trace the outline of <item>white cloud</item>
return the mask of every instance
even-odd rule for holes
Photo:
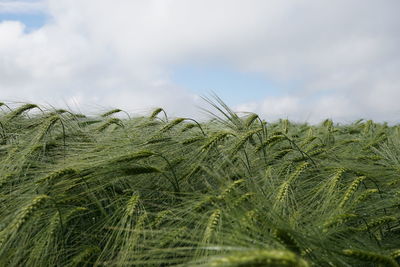
[[[22,23],[4,22],[0,24],[0,98],[54,102],[57,97],[63,102],[78,102],[84,105],[104,105],[121,106],[130,110],[141,110],[150,106],[164,106],[173,112],[193,115],[198,97],[172,83],[169,76],[170,67],[181,64],[220,63],[228,64],[240,71],[259,72],[285,88],[294,84],[296,88],[279,96],[241,105],[240,109],[247,108],[272,117],[288,117],[293,119],[314,121],[328,117],[340,120],[367,117],[378,119],[395,120],[400,112],[396,101],[400,96],[400,57],[398,53],[400,20],[397,13],[400,8],[399,0],[387,0],[382,2],[359,0],[316,1],[306,0],[292,1],[286,0],[206,0],[198,1],[176,0],[116,1],[94,0],[47,0],[46,9],[52,19],[49,24],[38,30],[24,34]],[[7,1],[9,10],[11,1]]]

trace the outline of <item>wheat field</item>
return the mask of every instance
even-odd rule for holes
[[[361,120],[348,124],[338,124],[328,119],[317,125],[294,123],[287,120],[267,122],[255,114],[236,114],[217,97],[209,101],[211,110],[215,110],[210,120],[201,122],[188,118],[170,118],[162,108],[156,109],[147,116],[130,117],[118,108],[96,116],[87,116],[69,111],[30,104],[14,105],[0,104],[0,266],[271,266],[400,266],[400,126]]]

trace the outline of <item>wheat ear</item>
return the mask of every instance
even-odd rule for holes
[[[356,191],[357,190],[359,185],[366,177],[365,176],[361,176],[359,177],[358,177],[351,183],[349,187],[345,193],[345,194],[342,200],[339,205],[339,207],[344,207],[344,206],[346,203]]]
[[[117,118],[112,118],[110,119],[101,125],[96,129],[97,131],[101,132],[103,131],[111,125],[113,124],[117,125],[121,127],[124,127],[122,120],[121,120]]]
[[[35,108],[39,108],[39,106],[35,104],[27,104],[23,105],[17,109],[9,113],[7,119],[9,121],[17,117],[23,113],[23,112],[28,111]]]
[[[217,210],[214,210],[209,218],[204,234],[203,239],[204,244],[209,242],[212,235],[216,229],[219,223],[220,223],[221,211],[220,209],[215,209]]]
[[[211,149],[213,147],[219,142],[228,137],[228,135],[233,135],[232,133],[224,131],[225,132],[219,132],[211,136],[206,144],[203,145],[201,149],[203,150],[201,151],[207,151]]]
[[[216,198],[220,200],[225,200],[230,193],[246,181],[244,179],[240,179],[235,181],[234,181]]]
[[[177,118],[171,121],[162,128],[161,127],[160,132],[166,132],[168,131],[177,125],[183,122],[184,120],[185,122],[185,118]]]
[[[299,176],[305,169],[309,164],[308,162],[304,162],[300,164],[299,165],[295,170],[288,178],[280,187],[276,197],[276,201],[278,202],[282,202],[286,196],[288,192],[290,186]]]
[[[376,253],[367,251],[358,250],[350,249],[345,249],[347,250],[343,250],[343,254],[352,258],[371,263],[375,263],[382,264],[385,266],[399,267],[399,263],[398,265],[395,260],[390,257]]]
[[[258,128],[260,129],[257,129],[250,131],[243,135],[240,139],[235,145],[231,153],[233,155],[237,153],[237,152],[243,148],[246,143],[253,135],[258,133],[264,130],[262,128]]]
[[[222,266],[226,267],[253,266],[269,266],[292,267],[308,267],[309,265],[305,260],[300,258],[296,254],[289,251],[279,250],[252,250],[248,251],[242,252],[237,252],[233,255],[223,256],[217,257],[213,259],[208,262],[208,266],[222,267]]]
[[[114,114],[121,112],[123,111],[120,109],[115,109],[108,111],[101,115],[101,117],[107,117]]]
[[[46,176],[40,179],[35,183],[40,184],[50,181],[53,181],[60,178],[74,175],[78,173],[77,170],[76,170],[72,168],[66,168],[53,172]]]

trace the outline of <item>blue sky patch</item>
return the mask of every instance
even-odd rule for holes
[[[261,74],[240,72],[228,67],[217,66],[213,65],[206,66],[185,65],[174,68],[171,78],[173,82],[198,94],[205,95],[209,92],[214,92],[230,105],[234,105],[255,100],[262,99],[268,96],[275,96],[280,95],[280,88],[274,83],[264,78]]]
[[[45,25],[49,17],[45,14],[40,13],[28,14],[1,14],[0,12],[0,23],[4,21],[19,21],[24,24],[26,25],[25,31],[30,32],[39,28],[40,28]]]

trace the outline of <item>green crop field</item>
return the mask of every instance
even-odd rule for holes
[[[214,115],[207,121],[198,121],[188,118],[169,118],[162,108],[146,116],[131,117],[117,109],[95,117],[29,104],[13,106],[0,102],[0,266],[287,266],[399,266],[400,258],[400,126],[361,120],[353,123],[340,125],[328,120],[316,125],[293,123],[287,120],[272,122],[262,120],[255,114],[236,114],[217,97],[209,102]]]

